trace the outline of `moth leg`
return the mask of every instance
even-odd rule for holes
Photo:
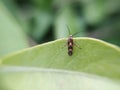
[[[82,49],[74,40],[75,43],[74,44],[77,48]]]

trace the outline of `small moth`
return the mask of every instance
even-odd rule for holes
[[[71,56],[72,56],[73,52],[73,46],[74,44],[73,40],[73,36],[71,35],[70,34],[67,42],[68,46],[68,55]]]
[[[68,26],[67,27],[69,32],[69,36],[67,41],[68,49],[68,55],[71,56],[72,56],[73,52],[73,47],[74,45],[78,47],[79,48],[74,42],[73,37],[74,36],[70,34],[70,30]],[[74,35],[78,34],[79,33],[75,33]]]

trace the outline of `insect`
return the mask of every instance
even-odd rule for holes
[[[74,35],[72,35],[70,34],[70,30],[68,26],[67,27],[67,28],[69,32],[69,37],[67,41],[68,49],[68,55],[71,56],[73,55],[73,47],[74,45],[78,47],[79,48],[74,42],[73,37],[75,35],[79,33],[72,34]],[[81,49],[81,48],[80,47],[80,49]]]
[[[74,36],[70,35],[67,42],[68,46],[68,55],[71,56],[72,56],[73,52],[73,45],[74,45],[73,41],[73,37]]]

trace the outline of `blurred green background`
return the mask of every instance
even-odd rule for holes
[[[68,37],[69,34],[67,29],[67,25],[69,26],[71,34],[78,32],[79,33],[75,36],[84,37],[92,37],[104,40],[105,41],[115,44],[119,46],[120,44],[120,0],[0,0],[0,55],[2,56],[7,54],[7,53],[22,49],[31,46],[50,41],[60,38],[64,38]]]

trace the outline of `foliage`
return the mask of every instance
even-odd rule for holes
[[[120,44],[120,11],[119,6],[120,0],[0,0],[0,61],[0,90],[22,90],[39,90],[82,90],[111,90],[115,89],[116,90],[120,90],[120,69],[119,71],[120,65],[120,48],[114,45],[104,42],[105,41],[115,44],[119,46]],[[99,40],[91,38],[78,38],[74,39],[75,43],[81,47],[80,49],[74,46],[73,56],[69,56],[67,53],[67,49],[66,45],[67,39],[63,39],[43,44],[37,45],[44,42],[67,37],[68,39],[68,34],[73,34],[78,33],[76,36],[83,37],[83,36],[92,37],[104,40],[104,41]],[[31,47],[35,45],[38,46]]]
[[[2,86],[2,88],[6,87],[13,90],[19,90],[23,87],[23,90],[31,90],[35,89],[50,90],[48,89],[56,90],[60,90],[61,88],[64,90],[73,90],[73,88],[76,90],[81,90],[79,89],[83,88],[83,90],[89,90],[90,87],[93,90],[114,90],[112,89],[120,90],[120,85],[119,87],[120,82],[118,82],[120,79],[120,69],[119,71],[120,65],[120,59],[119,61],[120,55],[120,48],[117,47],[104,42],[99,40],[87,38],[76,38],[78,39],[74,39],[82,49],[78,49],[80,48],[74,46],[73,56],[69,56],[67,53],[67,47],[62,48],[65,43],[66,43],[66,39],[59,40],[47,43],[37,46],[30,48],[24,50],[13,54],[6,57],[1,60],[1,70],[0,68],[1,74],[1,81],[4,82]],[[13,81],[12,83],[10,82]]]
[[[67,37],[68,36],[68,32],[66,26],[67,25],[68,25],[71,31],[71,34],[73,34],[77,32],[79,32],[78,36],[86,36],[98,38],[115,44],[120,45],[120,39],[119,41],[120,35],[119,37],[120,31],[120,14],[119,5],[120,1],[118,0],[71,0],[25,0],[27,1],[21,0],[1,0],[2,5],[4,2],[4,7],[12,14],[21,26],[22,29],[23,27],[23,31],[27,32],[27,34],[31,36],[29,37],[35,41],[33,42],[40,43],[63,37]],[[48,38],[49,36],[49,40]]]

